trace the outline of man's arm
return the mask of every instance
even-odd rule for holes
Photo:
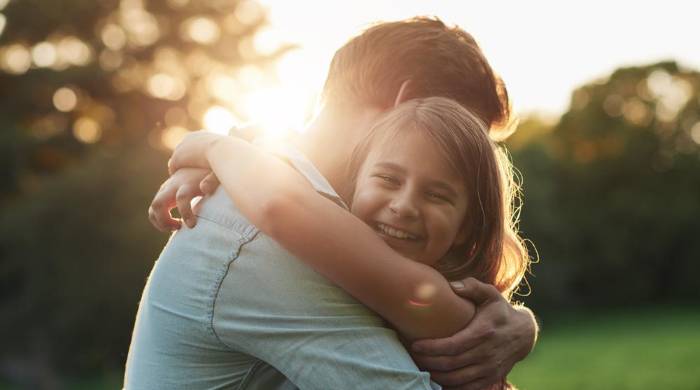
[[[482,389],[505,378],[515,364],[526,357],[534,347],[539,329],[533,313],[527,308],[521,305],[513,306],[491,285],[482,283],[472,277],[462,282],[451,283],[456,293],[478,305],[476,315],[465,328],[450,337],[439,339],[421,340],[412,344],[411,349],[412,356],[420,368],[431,372],[432,379],[442,385],[462,389]]]

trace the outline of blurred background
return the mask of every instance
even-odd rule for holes
[[[471,32],[506,83],[520,117],[519,130],[505,142],[523,181],[522,233],[534,243],[533,257],[540,259],[528,277],[530,294],[517,297],[536,312],[542,327],[540,341],[529,358],[517,366],[509,379],[523,389],[700,389],[700,309],[698,305],[700,265],[700,67],[698,8],[690,2],[587,2],[575,5],[539,2],[477,4],[443,1],[364,1],[346,2],[217,0],[0,0],[0,389],[119,388],[136,309],[146,277],[168,236],[153,229],[147,221],[146,208],[165,176],[168,153],[186,132],[202,128],[225,132],[230,126],[255,121],[273,138],[300,129],[311,114],[333,51],[371,22],[434,14]]]

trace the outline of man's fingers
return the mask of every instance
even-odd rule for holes
[[[495,382],[495,379],[489,379],[491,378],[495,378],[495,374],[490,370],[479,365],[472,365],[460,369],[447,372],[437,371],[430,371],[431,379],[445,387],[452,387],[461,386],[464,388],[471,388],[478,389],[478,387],[470,387],[477,381],[486,380],[486,386],[491,382],[487,381]]]
[[[212,172],[201,181],[200,185],[200,189],[202,193],[208,195],[214,193],[220,184],[215,174]]]
[[[176,203],[178,211],[184,222],[189,228],[193,228],[196,223],[196,218],[192,210],[191,202],[194,197],[201,195],[198,187],[190,185],[181,185],[176,194]]]
[[[485,302],[495,299],[497,299],[501,296],[498,290],[493,285],[481,282],[474,278],[470,277],[460,282],[455,282],[451,283],[454,292],[458,295],[473,302],[474,304],[478,306]]]
[[[482,343],[485,340],[493,336],[495,329],[489,328],[475,327],[473,320],[468,326],[452,336],[446,338],[436,339],[425,339],[414,342],[411,347],[414,352],[421,354],[432,356],[453,356],[468,352],[471,349]]]
[[[419,354],[411,354],[414,361],[419,368],[424,371],[441,371],[445,372],[454,370],[481,362],[478,356],[470,350],[462,354],[451,356],[434,356]]]

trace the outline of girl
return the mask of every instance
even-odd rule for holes
[[[494,285],[508,298],[524,276],[529,258],[521,239],[517,236],[513,211],[514,184],[508,160],[489,138],[485,127],[475,116],[457,103],[445,98],[433,97],[405,102],[379,118],[365,141],[357,148],[349,167],[355,185],[350,206],[353,217],[321,196],[290,166],[280,159],[241,140],[201,132],[188,136],[175,150],[169,168],[196,167],[211,168],[242,213],[263,232],[386,319],[407,339],[446,337],[463,328],[473,318],[474,306],[453,294],[448,282],[470,276]],[[397,267],[395,263],[353,256],[353,248],[378,237],[409,260]],[[231,164],[231,156],[235,156],[237,164]]]

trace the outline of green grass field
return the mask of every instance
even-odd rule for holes
[[[513,370],[508,379],[521,390],[578,389],[612,390],[639,389],[700,390],[700,309],[657,309],[641,311],[623,311],[586,317],[580,314],[558,319],[554,324],[543,323],[537,346],[530,356]]]

